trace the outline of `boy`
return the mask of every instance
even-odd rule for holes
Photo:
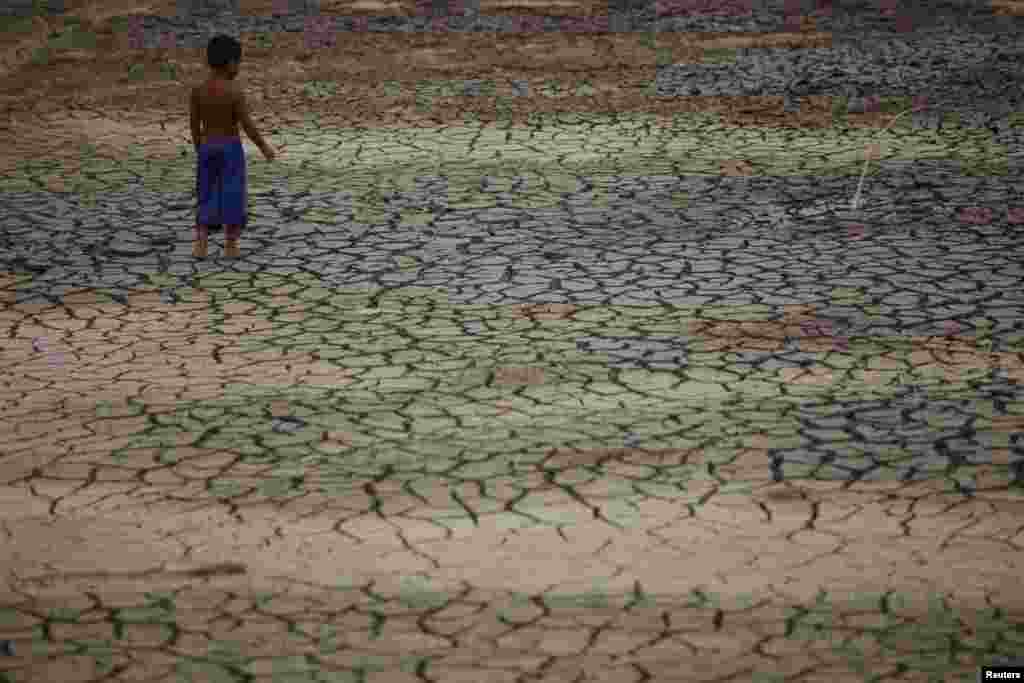
[[[238,75],[242,51],[240,42],[227,35],[216,35],[208,44],[207,57],[212,73],[206,82],[193,88],[190,97],[190,119],[192,139],[197,152],[197,184],[198,206],[193,249],[194,258],[207,257],[209,227],[225,223],[225,255],[233,259],[240,255],[239,240],[242,227],[247,223],[246,160],[238,129],[239,124],[270,162],[276,155],[256,129],[250,117],[244,93],[233,81]]]

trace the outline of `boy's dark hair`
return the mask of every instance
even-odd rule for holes
[[[207,49],[207,58],[209,66],[215,68],[223,67],[232,62],[237,62],[241,60],[242,50],[240,42],[231,36],[220,34],[215,36],[209,41]]]

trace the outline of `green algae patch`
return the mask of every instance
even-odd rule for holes
[[[565,193],[579,190],[578,176],[602,177],[611,166],[625,175],[697,174],[721,175],[721,159],[746,158],[758,175],[860,175],[865,144],[880,141],[884,159],[950,159],[958,161],[968,175],[1005,174],[1009,149],[994,143],[990,131],[953,128],[936,131],[896,128],[884,132],[842,127],[794,132],[782,129],[730,127],[693,116],[677,117],[670,127],[651,126],[640,120],[632,124],[599,114],[583,117],[592,127],[586,136],[576,135],[573,125],[554,116],[539,130],[528,127],[463,126],[399,131],[295,129],[278,133],[279,146],[289,148],[289,155],[273,164],[250,163],[250,185],[257,190],[284,184],[284,192],[346,192],[358,197],[376,183],[368,180],[379,176],[401,192],[412,191],[416,176],[447,175],[449,204],[469,209],[494,206],[494,192],[481,192],[480,181],[486,176],[507,178],[495,190],[512,192],[514,205],[524,208],[554,207]],[[194,188],[194,162],[186,146],[173,160],[127,155],[125,159],[103,160],[83,155],[80,177],[67,179],[73,192],[87,192],[85,182],[94,182],[101,191],[119,192],[137,181],[154,191],[189,192]],[[42,60],[95,38],[73,26],[51,37],[52,43],[39,54]],[[24,161],[21,171],[4,178],[3,191],[32,190],[35,184],[25,176],[39,172]],[[360,200],[358,220],[379,220],[385,202],[379,194]],[[523,191],[512,189],[508,179],[522,176],[528,180]],[[141,63],[125,77],[146,78]],[[331,84],[314,83],[306,87],[329,89]],[[336,223],[334,216],[320,220]]]

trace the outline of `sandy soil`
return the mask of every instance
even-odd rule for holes
[[[270,47],[257,36],[243,36],[244,62],[240,79],[249,94],[254,114],[266,131],[302,122],[314,111],[325,125],[411,127],[461,121],[468,110],[485,122],[503,115],[518,123],[537,112],[643,112],[664,118],[687,111],[716,112],[735,124],[820,126],[831,125],[832,98],[809,98],[798,113],[784,113],[782,98],[656,98],[646,94],[657,58],[675,62],[700,61],[705,49],[752,47],[829,47],[832,37],[808,26],[806,31],[752,36],[731,34],[660,34],[655,45],[639,34],[414,34],[348,33],[332,48],[307,50],[301,34],[276,34]],[[172,14],[174,2],[129,3],[122,0],[101,3],[69,0],[66,17],[33,18],[18,30],[0,31],[0,101],[2,130],[14,143],[0,153],[0,167],[7,169],[28,158],[70,158],[86,140],[102,155],[120,156],[133,144],[141,144],[152,156],[174,155],[187,140],[186,89],[207,74],[203,49],[130,49],[126,34],[111,23],[113,17],[147,13]],[[429,112],[417,110],[415,88],[421,80],[489,79],[495,83],[494,96],[435,98]],[[32,61],[34,53],[64,29],[70,16],[80,18],[82,30],[95,35],[95,46],[49,49],[47,64]],[[553,78],[568,87],[587,80],[595,91],[591,97],[545,96],[513,97],[512,79],[528,81],[532,94]],[[339,85],[333,94],[314,98],[303,87],[312,81],[331,81]],[[415,12],[415,7],[366,3],[351,12]],[[888,118],[880,115],[854,115],[848,121],[859,125],[882,125]],[[270,0],[243,3],[242,11],[255,14],[270,11]],[[398,82],[401,95],[384,97],[384,81]],[[128,69],[141,63],[144,76],[131,79]],[[162,64],[174,66],[174,79],[161,73]],[[500,6],[493,11],[514,11],[518,6]]]

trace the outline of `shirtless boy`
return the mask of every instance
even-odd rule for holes
[[[193,88],[190,95],[190,119],[192,139],[197,152],[197,184],[198,206],[192,255],[198,258],[207,257],[209,227],[220,224],[225,224],[225,255],[230,258],[238,257],[240,232],[247,222],[246,160],[239,132],[239,124],[270,162],[277,156],[256,129],[250,117],[244,92],[233,82],[238,74],[242,50],[239,42],[228,35],[218,35],[209,40],[207,58],[211,73],[207,81]]]

